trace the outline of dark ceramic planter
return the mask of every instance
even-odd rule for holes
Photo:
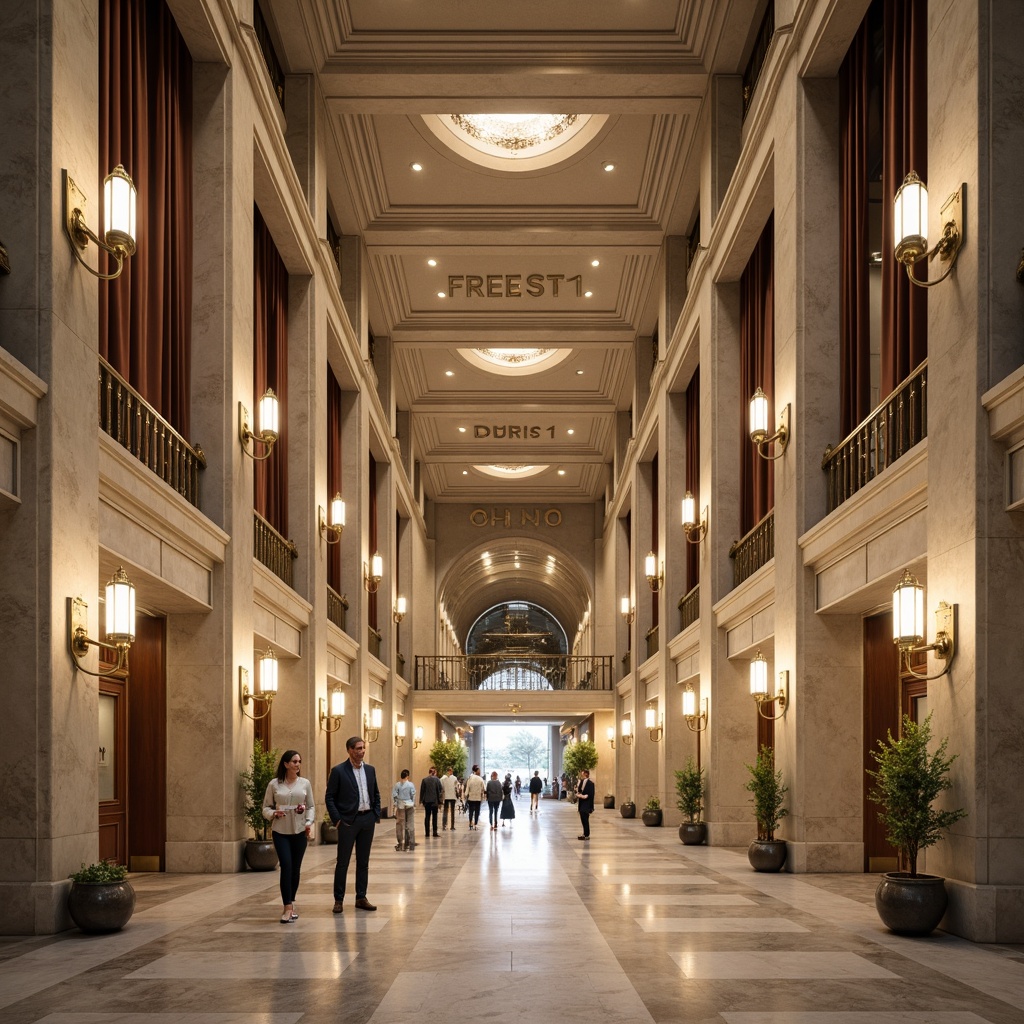
[[[636,804],[630,801],[627,801],[620,805],[620,813],[623,818],[634,818],[636,813]]]
[[[662,809],[649,810],[645,809],[641,815],[644,825],[650,827],[661,827],[663,814]]]
[[[68,900],[68,907],[71,918],[84,933],[110,933],[122,929],[132,916],[136,898],[134,890],[128,881],[106,884],[73,883]]]
[[[246,841],[244,857],[246,864],[252,871],[271,871],[277,867],[278,861],[276,850],[272,841],[250,839]]]
[[[762,872],[779,872],[786,861],[787,849],[785,840],[771,840],[765,841],[753,840],[748,847],[748,859],[754,870]]]
[[[930,934],[938,925],[946,911],[948,900],[943,878],[939,876],[919,875],[915,877],[903,872],[885,873],[876,890],[875,897],[876,909],[884,925],[894,933],[902,935],[922,936]]]
[[[685,822],[679,825],[679,838],[684,845],[701,845],[706,842],[707,834],[707,825],[703,822],[697,822],[693,823]]]
[[[615,797],[612,795],[605,795],[603,801],[603,805],[605,809],[614,809],[615,805]]]
[[[321,842],[324,844],[338,844],[338,828],[322,821],[320,831]]]

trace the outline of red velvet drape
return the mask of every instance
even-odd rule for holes
[[[702,508],[700,497],[700,436],[699,367],[694,373],[685,391],[685,438],[686,456],[685,489],[691,492],[695,498],[696,510],[699,519]],[[686,548],[686,588],[688,593],[699,582],[698,545],[687,543]]]
[[[378,524],[377,463],[371,454],[369,460],[369,484],[368,488],[369,506],[368,540],[370,556],[378,552],[379,533]],[[375,630],[378,630],[378,592],[368,594],[368,625]]]
[[[254,206],[254,330],[253,345],[254,369],[252,417],[257,430],[258,402],[269,386],[279,399],[279,437],[270,458],[254,463],[254,508],[283,536],[288,536],[288,479],[287,466],[288,432],[287,398],[288,334],[288,273],[258,208]]]
[[[342,478],[342,391],[332,370],[328,365],[327,374],[327,489],[328,511],[330,502],[337,493],[343,493]],[[327,548],[327,581],[329,586],[337,592],[341,594],[341,544],[329,544]]]
[[[883,176],[882,189],[887,211],[883,219],[882,320],[880,393],[885,398],[927,357],[927,291],[910,284],[905,271],[892,255],[894,244],[891,202],[907,173],[913,169],[927,182],[927,0],[884,0],[884,64],[883,99],[884,109]]]
[[[659,547],[658,519],[659,497],[659,462],[658,457],[656,453],[652,459],[651,472],[652,483],[651,506],[651,549],[658,559],[654,572],[659,572],[664,557]],[[651,621],[652,628],[659,626],[659,602],[657,592],[651,592],[651,599],[652,616]]]
[[[99,137],[100,177],[90,207],[89,225],[99,231],[103,176],[121,162],[137,187],[137,251],[116,280],[99,284],[99,353],[186,438],[190,427],[192,267],[192,59],[171,15],[162,0],[101,0],[99,14]],[[104,273],[112,270],[114,261],[101,254],[98,265]]]
[[[741,530],[745,534],[770,512],[774,506],[773,463],[760,457],[749,439],[748,401],[759,385],[769,401],[769,426],[775,425],[774,387],[773,217],[770,217],[753,251],[740,279],[741,324],[740,331],[740,428]]]

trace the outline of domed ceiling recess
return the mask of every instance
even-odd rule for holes
[[[535,654],[546,655],[563,655],[568,653],[567,637],[560,624],[546,609],[529,602],[510,601],[494,606],[479,617],[469,631],[465,646],[467,655],[493,655],[526,656]]]
[[[572,354],[572,349],[566,348],[517,347],[493,347],[487,348],[459,349],[459,354],[472,365],[487,372],[512,376],[533,374],[552,369]]]

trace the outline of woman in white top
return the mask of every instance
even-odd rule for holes
[[[298,918],[294,903],[300,879],[301,864],[315,818],[315,811],[312,788],[308,780],[299,776],[302,760],[297,750],[286,750],[279,761],[276,778],[268,784],[263,803],[263,816],[272,823],[272,837],[280,864],[280,884],[283,906],[281,923],[291,923]]]

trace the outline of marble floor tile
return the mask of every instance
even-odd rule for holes
[[[771,1011],[723,1012],[721,1016],[727,1024],[986,1024],[985,1019],[972,1012],[931,1010],[890,1012],[849,1010],[845,1011],[775,1012]]]
[[[698,875],[687,875],[675,873],[653,873],[644,871],[636,874],[598,874],[594,875],[600,882],[614,884],[628,885],[636,887],[644,885],[671,885],[676,886],[699,885],[715,885],[719,884],[716,880],[709,877]]]
[[[184,980],[217,979],[259,979],[265,981],[291,981],[304,978],[334,979],[350,965],[358,954],[339,951],[319,953],[315,952],[249,951],[245,952],[177,952],[163,956],[125,976],[129,979],[167,978]]]
[[[687,932],[724,933],[731,932],[759,934],[773,932],[806,932],[810,930],[796,922],[783,918],[686,917],[688,918],[635,918],[636,923],[645,931],[666,933]]]
[[[332,934],[340,932],[356,932],[373,933],[382,931],[390,922],[390,917],[376,913],[356,913],[316,917],[304,912],[298,920],[287,924],[281,924],[277,917],[271,920],[247,918],[227,923],[215,929],[217,933],[234,933],[277,935],[286,930],[300,934],[315,933]]]
[[[702,952],[670,953],[671,958],[678,963],[685,977],[707,979],[782,979],[895,978],[893,973],[856,954],[836,952],[765,952],[756,950],[741,952]]]
[[[710,894],[653,894],[649,895],[629,894],[615,896],[616,903],[625,906],[634,906],[641,905],[652,906],[733,907],[758,905],[755,901],[742,895]]]

